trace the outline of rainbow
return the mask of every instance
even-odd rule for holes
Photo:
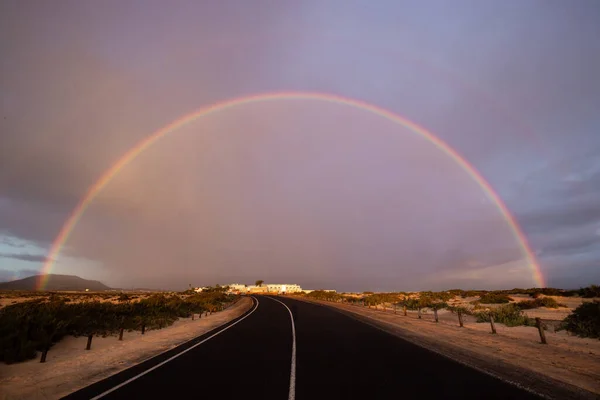
[[[62,248],[68,239],[74,228],[87,208],[107,184],[127,165],[139,155],[166,135],[198,119],[212,114],[252,103],[286,100],[314,100],[340,104],[367,111],[401,125],[420,135],[456,162],[483,190],[488,198],[497,206],[518,242],[526,258],[536,284],[541,287],[545,286],[544,278],[534,253],[519,225],[497,193],[477,170],[453,148],[424,128],[406,118],[374,105],[361,101],[330,94],[314,92],[273,92],[253,95],[231,99],[204,107],[183,116],[157,131],[141,141],[127,152],[98,179],[88,190],[76,206],[56,237],[52,244],[42,269],[42,275],[38,282],[38,290],[43,290],[47,282],[46,276],[51,272]]]

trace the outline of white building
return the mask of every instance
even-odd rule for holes
[[[246,293],[248,290],[247,286],[244,284],[233,283],[228,285],[229,289],[229,292],[233,292]]]
[[[262,284],[261,286],[240,284],[241,283],[233,283],[228,285],[228,291],[231,293],[247,294],[250,293],[276,293],[280,294],[287,293],[298,293],[303,291],[299,285],[295,284]]]
[[[302,292],[302,290],[300,286],[296,284],[267,284],[267,291],[271,293],[295,293]]]
[[[250,285],[248,286],[247,287],[247,293],[265,293],[269,290],[268,289],[266,285],[258,286],[254,285]]]

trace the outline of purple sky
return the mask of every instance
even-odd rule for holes
[[[354,98],[391,110],[429,129],[457,150],[485,176],[517,218],[537,255],[549,286],[570,287],[600,283],[600,11],[598,1],[387,1],[371,2],[325,1],[272,2],[262,1],[26,1],[1,1],[0,7],[0,281],[36,274],[50,245],[78,200],[105,170],[138,141],[172,121],[200,107],[231,98],[272,91],[316,91]],[[241,106],[197,121],[161,140],[130,164],[109,184],[81,219],[53,271],[104,281],[111,286],[171,288],[238,281],[294,282],[310,288],[331,287],[340,290],[390,290],[533,287],[533,276],[506,222],[476,183],[441,151],[409,130],[368,112],[321,101],[282,101]]]

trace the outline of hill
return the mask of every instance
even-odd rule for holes
[[[83,291],[88,288],[91,291],[98,291],[109,290],[111,288],[98,281],[84,279],[77,276],[71,275],[48,274],[47,276],[48,280],[44,290],[53,291]],[[32,291],[37,290],[37,285],[41,275],[37,275],[14,281],[0,283],[0,290],[25,290]]]

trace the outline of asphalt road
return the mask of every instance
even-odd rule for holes
[[[69,395],[66,399],[132,399],[136,398],[159,399],[181,398],[236,399],[398,399],[449,398],[472,399],[538,399],[538,397],[514,386],[443,357],[326,307],[287,298],[256,296],[251,310],[232,322],[168,352]]]

